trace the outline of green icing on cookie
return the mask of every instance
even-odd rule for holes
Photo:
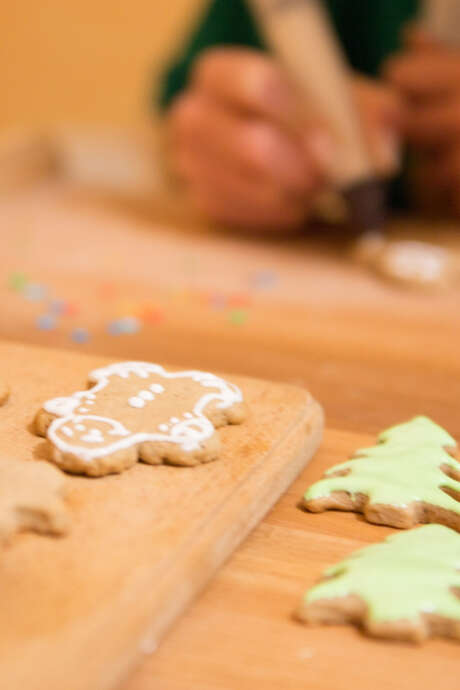
[[[460,621],[460,600],[455,594],[452,588],[460,588],[460,536],[455,531],[440,525],[429,525],[390,537],[381,543],[370,546],[356,552],[338,564],[326,570],[323,574],[326,579],[306,593],[305,598],[307,605],[319,600],[341,598],[353,594],[359,596],[367,605],[367,619],[378,622],[393,622],[399,620],[407,620],[418,623],[421,613],[432,613]]]
[[[460,463],[446,451],[444,447],[456,447],[456,442],[447,432],[426,417],[417,417],[407,423],[396,426],[381,433],[378,445],[357,451],[353,459],[330,468],[323,479],[311,486],[304,495],[305,502],[317,499],[329,497],[335,492],[346,492],[353,496],[360,493],[368,496],[370,505],[383,504],[398,506],[405,508],[414,502],[424,502],[460,514],[460,502],[444,492],[443,487],[460,493],[460,482],[446,475],[441,468],[448,467],[460,475]],[[347,473],[341,476],[333,476],[340,472]]]

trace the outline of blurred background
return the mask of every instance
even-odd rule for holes
[[[0,110],[0,132],[18,126],[27,128],[52,124],[110,124],[118,126],[136,126],[150,120],[153,107],[152,91],[161,67],[171,54],[194,16],[204,4],[203,0],[132,0],[128,2],[113,0],[15,0],[0,3],[0,87],[2,106]]]

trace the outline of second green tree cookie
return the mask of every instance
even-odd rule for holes
[[[328,469],[324,478],[311,486],[304,495],[303,506],[314,513],[332,509],[361,512],[369,522],[400,528],[410,528],[419,523],[440,523],[460,531],[460,463],[448,452],[456,450],[456,442],[446,431],[426,417],[417,417],[407,423],[396,426],[381,433],[376,446],[357,451],[352,459]]]
[[[361,625],[367,633],[379,637],[420,642],[431,636],[447,637],[460,641],[460,536],[454,531],[439,525],[430,525],[402,534],[393,535],[383,542],[369,546],[354,553],[346,559],[325,571],[321,582],[306,593],[297,612],[297,616],[300,620],[311,623],[352,623]]]

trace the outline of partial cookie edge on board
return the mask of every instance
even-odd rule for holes
[[[88,377],[89,387],[83,391],[78,391],[68,396],[47,401],[35,416],[34,427],[37,435],[48,437],[51,460],[66,472],[98,477],[127,470],[139,461],[154,465],[161,464],[170,464],[189,467],[215,460],[219,457],[220,441],[217,429],[225,425],[241,424],[247,416],[247,407],[240,389],[227,381],[207,372],[197,371],[177,371],[169,372],[160,365],[147,362],[119,362],[90,372]],[[141,407],[159,395],[161,400],[167,387],[167,379],[189,378],[202,388],[201,395],[195,402],[186,421],[171,416],[171,427],[167,432],[161,429],[138,433],[126,426],[125,420],[114,416],[91,416],[90,410],[79,408],[79,404],[92,405],[96,399],[96,393],[109,385],[112,376],[119,376],[128,380],[133,375],[133,393],[127,402],[133,407]],[[61,426],[68,436],[73,434],[72,429],[84,428],[80,424],[92,420],[111,427],[109,433],[126,440],[104,439],[104,445],[94,449],[69,441],[60,439],[55,431]],[[138,399],[135,392],[139,387],[139,377],[145,379],[152,374],[164,378],[164,387],[154,395],[145,390],[140,393],[151,397],[143,400]],[[175,436],[176,426],[181,432]],[[85,444],[91,440],[84,438]]]
[[[6,545],[15,534],[23,532],[34,532],[38,534],[57,536],[65,535],[69,531],[70,525],[70,514],[65,501],[68,489],[68,483],[64,474],[58,469],[46,461],[23,460],[0,458],[0,545]]]
[[[8,385],[2,381],[0,379],[0,406],[4,405],[8,400],[10,395],[10,389]]]

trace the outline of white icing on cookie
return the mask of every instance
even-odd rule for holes
[[[79,391],[66,398],[56,398],[45,403],[44,409],[58,418],[53,421],[47,431],[47,436],[61,452],[75,455],[89,463],[95,458],[106,456],[140,443],[156,441],[178,444],[185,451],[194,451],[199,449],[201,443],[212,436],[214,432],[214,426],[204,413],[205,408],[212,401],[216,408],[225,409],[243,401],[242,393],[237,387],[212,374],[198,371],[168,372],[159,365],[142,362],[123,362],[92,371],[88,379],[95,384],[89,391]],[[126,379],[133,375],[146,380],[151,374],[165,379],[165,385],[154,383],[139,390],[138,394],[129,398],[127,402],[131,407],[141,409],[147,405],[158,404],[156,397],[146,397],[147,388],[157,395],[166,392],[168,379],[190,379],[209,391],[204,393],[195,404],[190,412],[186,412],[182,421],[177,417],[172,417],[169,424],[158,424],[158,432],[136,432],[128,429],[118,420],[101,416],[76,414],[77,409],[82,402],[96,399],[98,393],[109,385],[111,378],[116,376]],[[77,432],[75,441],[67,441],[60,434],[64,426],[71,431],[80,431],[84,421],[90,432],[84,436]],[[90,448],[79,443],[103,443],[102,447]],[[121,437],[113,441],[106,439],[107,435]]]
[[[92,428],[86,435],[81,437],[81,440],[85,442],[92,443],[102,443],[104,442],[104,438],[101,432],[98,428]]]
[[[66,436],[71,437],[73,436],[73,430],[68,427],[64,425],[63,427],[62,425],[62,431]]]
[[[129,397],[128,403],[131,407],[136,408],[143,408],[145,405],[145,401],[140,397],[134,396],[130,398]]]
[[[154,400],[155,396],[151,392],[144,390],[143,390],[137,395],[140,395],[138,396],[144,400],[149,401],[150,401]]]

